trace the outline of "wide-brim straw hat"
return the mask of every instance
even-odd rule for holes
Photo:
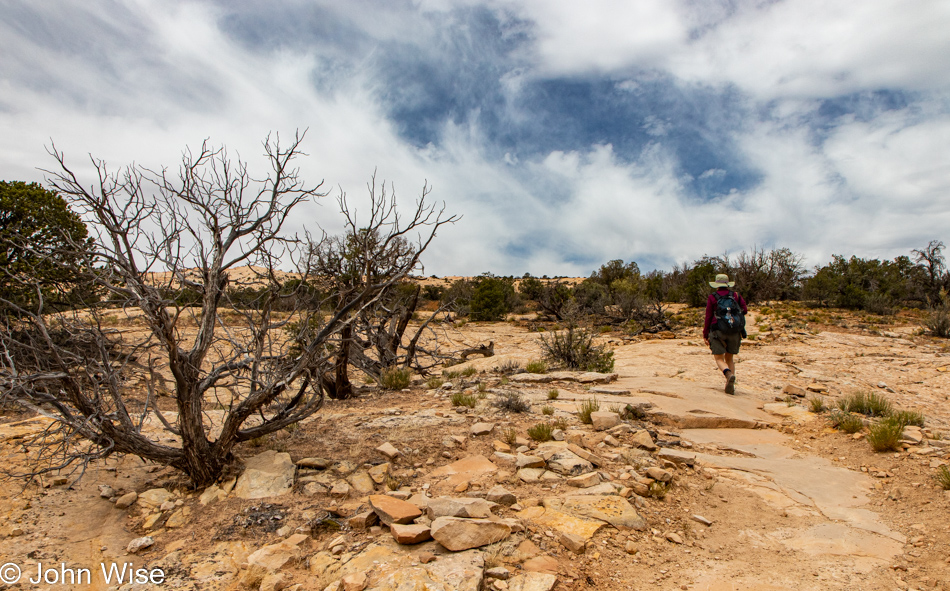
[[[735,283],[734,281],[729,281],[728,275],[724,274],[717,274],[714,282],[709,282],[709,286],[716,288],[727,287],[729,288],[734,287]]]

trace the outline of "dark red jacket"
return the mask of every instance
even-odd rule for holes
[[[703,335],[703,339],[708,339],[712,324],[715,320],[715,311],[717,303],[716,294],[723,296],[735,293],[737,301],[744,315],[748,313],[747,306],[743,298],[738,293],[724,287],[717,289],[715,293],[708,296],[706,305]]]

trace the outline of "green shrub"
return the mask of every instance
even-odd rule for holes
[[[562,365],[572,369],[605,373],[613,372],[614,364],[613,352],[604,345],[594,345],[593,340],[593,334],[589,331],[571,326],[566,330],[552,333],[548,336],[542,335],[540,341],[545,357],[555,364]]]
[[[873,417],[884,417],[892,414],[892,406],[889,400],[885,396],[872,392],[857,391],[844,398],[838,400],[837,405],[842,411],[861,414]]]
[[[426,383],[429,389],[434,389],[439,387],[445,382],[441,378],[433,376],[428,379]]]
[[[509,427],[503,432],[504,440],[508,445],[515,445],[517,441],[517,431],[514,427]]]
[[[470,311],[472,320],[491,321],[503,320],[506,314],[511,311],[511,299],[515,292],[511,283],[501,278],[487,276],[479,280],[472,295]]]
[[[561,416],[554,419],[553,424],[552,422],[553,427],[557,430],[568,430],[568,425],[567,421],[565,417]]]
[[[526,366],[524,370],[528,373],[535,374],[543,374],[547,372],[548,367],[547,363],[542,360],[537,360],[529,362]]]
[[[559,391],[556,389],[550,389],[547,394],[547,399],[550,400],[555,400],[557,399],[559,395]]]
[[[443,370],[443,377],[447,380],[453,380],[458,378],[461,376],[461,372],[454,370]]]
[[[476,374],[477,373],[477,369],[473,366],[469,366],[460,372],[461,377],[470,377]]]
[[[815,397],[811,397],[808,401],[811,412],[818,414],[825,410],[825,399],[819,395]]]
[[[390,390],[400,390],[408,387],[411,380],[411,373],[408,368],[390,367],[385,369],[381,372],[380,379],[380,385],[384,388]]]
[[[542,414],[545,415],[550,416],[554,414],[554,408],[550,406],[544,405],[541,409]]]
[[[924,325],[933,336],[944,338],[950,338],[950,305],[944,300],[943,304],[930,310],[924,321]]]
[[[487,389],[487,384],[484,382],[478,382],[477,385],[477,389],[479,393],[485,393]]]
[[[468,395],[462,392],[454,392],[450,398],[452,406],[463,406],[473,408],[477,405],[477,398],[474,396]]]
[[[496,407],[504,411],[519,413],[523,413],[530,410],[530,404],[523,396],[516,392],[507,392],[497,397],[493,404]]]
[[[584,400],[578,408],[578,417],[583,424],[592,424],[591,414],[600,410],[599,402],[595,398]]]
[[[903,430],[903,425],[898,421],[889,417],[881,420],[870,426],[868,430],[867,439],[874,450],[879,452],[888,451],[896,451],[900,449],[900,441]]]
[[[924,426],[925,418],[921,412],[908,410],[899,410],[891,413],[891,418],[901,424],[902,428],[911,425],[922,427]]]
[[[536,424],[528,428],[527,435],[536,441],[540,442],[551,441],[554,428],[550,423],[545,422]]]
[[[859,417],[848,412],[836,409],[828,417],[833,427],[850,434],[856,433],[862,430],[864,426],[863,420]]]
[[[950,468],[946,465],[942,465],[937,471],[935,478],[940,486],[945,490],[950,490]]]

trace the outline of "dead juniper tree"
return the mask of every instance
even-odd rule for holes
[[[310,247],[310,263],[314,273],[329,280],[329,290],[336,300],[336,311],[341,310],[368,285],[386,281],[395,287],[370,303],[349,312],[349,324],[334,337],[334,371],[323,375],[325,387],[332,398],[345,399],[354,395],[346,368],[354,366],[379,382],[384,371],[393,367],[415,368],[422,371],[438,362],[435,351],[424,350],[421,340],[443,308],[436,309],[407,336],[407,331],[420,303],[421,286],[405,281],[409,271],[419,267],[419,256],[435,236],[438,226],[458,220],[455,215],[441,220],[443,212],[434,210],[424,202],[431,189],[425,184],[410,222],[404,225],[397,211],[395,191],[384,182],[377,188],[375,173],[368,184],[368,211],[361,217],[343,192],[339,199],[340,211],[345,215],[344,231],[341,236],[326,238]],[[432,230],[424,241],[410,242],[407,236],[420,224],[432,225]],[[429,362],[425,367],[421,360],[423,354]]]
[[[303,138],[299,133],[286,145],[268,136],[263,148],[270,169],[264,178],[253,178],[245,163],[205,143],[197,153],[186,150],[178,174],[131,165],[117,173],[93,158],[94,182],[85,184],[54,147],[51,153],[59,167],[48,173],[51,188],[68,200],[90,228],[91,245],[74,244],[83,261],[79,271],[106,296],[74,311],[44,309],[41,286],[35,285],[39,303],[31,309],[21,307],[0,331],[0,390],[5,400],[15,401],[54,420],[34,442],[38,455],[33,475],[64,469],[81,470],[90,460],[124,452],[180,469],[199,487],[213,483],[232,460],[235,444],[269,434],[310,416],[322,406],[325,398],[321,376],[332,368],[333,345],[363,311],[377,306],[413,268],[441,225],[454,220],[420,199],[412,216],[402,226],[390,204],[374,199],[373,208],[389,212],[390,223],[377,226],[379,244],[394,246],[399,255],[386,264],[387,274],[369,274],[346,290],[315,297],[306,242],[289,235],[284,227],[299,204],[326,194],[303,182],[295,165]],[[277,266],[293,261],[300,273],[290,282]],[[373,256],[390,250],[366,252],[366,266]]]

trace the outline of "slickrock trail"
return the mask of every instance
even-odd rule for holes
[[[604,337],[615,350],[615,375],[557,371],[503,376],[491,370],[511,361],[523,365],[540,357],[539,334],[512,323],[468,324],[453,333],[459,349],[494,340],[496,356],[470,358],[440,385],[420,381],[400,393],[367,388],[357,400],[333,402],[299,428],[237,450],[245,471],[203,491],[190,491],[174,471],[129,458],[95,464],[77,486],[53,477],[24,488],[21,480],[3,483],[0,555],[34,574],[37,562],[96,568],[103,562],[162,569],[167,581],[157,585],[108,584],[98,578],[86,586],[19,584],[10,588],[175,589],[245,589],[537,591],[555,589],[834,590],[950,589],[950,495],[937,487],[932,474],[950,459],[950,449],[938,435],[950,436],[948,356],[943,344],[897,332],[884,335],[774,331],[743,344],[736,396],[726,395],[712,359],[695,330],[659,338]],[[808,412],[805,399],[785,398],[786,385],[832,400],[857,388],[884,393],[899,407],[922,410],[928,420],[901,452],[874,453],[866,441],[831,429],[825,417]],[[21,437],[42,428],[42,419],[0,424],[3,459],[8,466],[22,465]],[[540,443],[527,438],[532,425],[557,421],[556,440]],[[578,405],[595,398],[600,406],[588,426],[578,420]],[[515,395],[530,401],[528,413],[510,412],[501,402]],[[474,408],[453,405],[453,397],[468,396]]]

